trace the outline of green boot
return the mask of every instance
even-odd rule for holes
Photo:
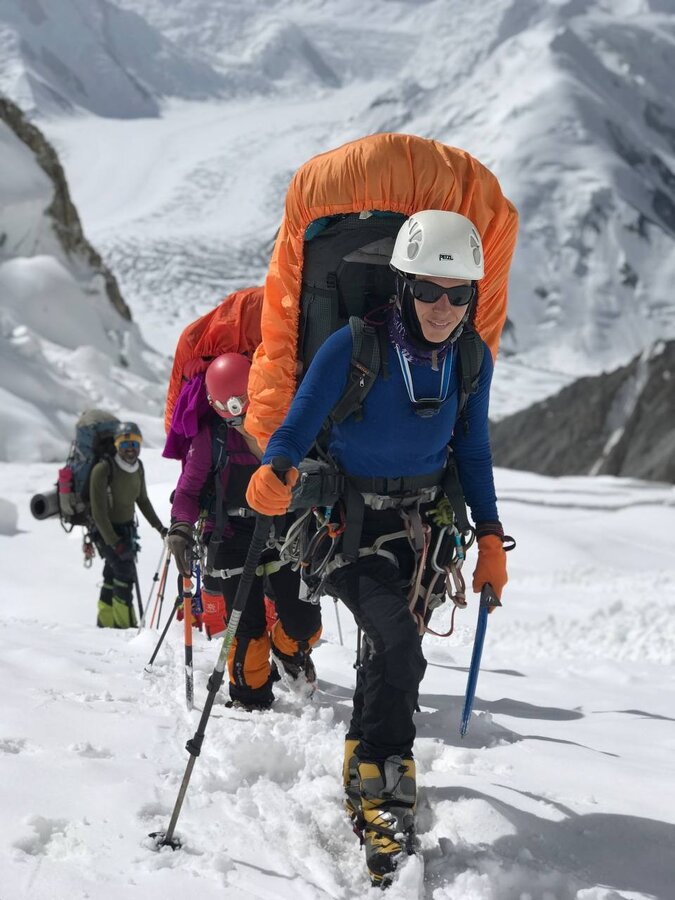
[[[97,617],[97,627],[102,628],[114,628],[113,607],[113,585],[104,582],[101,588],[98,604]]]
[[[359,761],[358,766],[361,805],[360,818],[366,855],[366,862],[373,885],[384,886],[394,872],[402,854],[414,854],[415,831],[414,813],[416,801],[416,774],[414,759],[404,759],[399,756],[391,756],[382,762]]]

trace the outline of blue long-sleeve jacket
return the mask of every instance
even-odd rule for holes
[[[398,357],[393,345],[389,344],[389,377],[386,381],[381,370],[364,403],[362,421],[356,421],[352,415],[343,423],[332,427],[329,439],[329,452],[346,473],[359,476],[397,477],[433,473],[444,466],[449,444],[454,451],[466,500],[475,523],[494,521],[498,519],[488,427],[488,405],[493,366],[490,352],[486,345],[477,391],[470,396],[465,409],[470,431],[466,434],[461,422],[455,431],[459,393],[458,355],[453,353],[448,394],[438,414],[429,418],[422,418],[416,414],[409,398]],[[281,425],[271,437],[262,461],[267,464],[278,455],[287,456],[295,467],[305,457],[326,419],[346,388],[350,367],[353,340],[347,325],[329,337],[316,354]],[[415,399],[438,398],[441,388],[441,372],[410,363]]]

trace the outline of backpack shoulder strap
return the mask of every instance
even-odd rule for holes
[[[226,423],[221,420],[212,429],[212,460],[211,475],[215,489],[215,526],[212,539],[218,540],[222,538],[226,522],[224,490],[221,474],[228,463],[227,441],[228,427]]]
[[[457,342],[460,380],[460,393],[457,414],[457,419],[462,419],[465,432],[468,432],[468,423],[465,413],[465,408],[469,398],[478,388],[480,373],[484,356],[485,346],[477,332],[472,327],[465,327]]]
[[[212,430],[212,470],[214,477],[224,469],[228,462],[227,443],[228,425],[223,421],[219,421]]]
[[[381,342],[376,327],[367,324],[359,317],[351,316],[349,322],[352,338],[352,353],[347,386],[342,396],[330,413],[330,421],[339,425],[353,414],[358,421],[362,418],[362,406],[378,375],[382,364]]]

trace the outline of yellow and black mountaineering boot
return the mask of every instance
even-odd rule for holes
[[[415,850],[415,830],[414,813],[416,801],[416,774],[414,759],[404,759],[399,756],[391,756],[382,762],[360,761],[358,765],[361,804],[360,819],[366,855],[366,862],[373,885],[384,887],[391,879],[402,854],[412,855]]]
[[[355,739],[346,738],[345,742],[343,766],[343,783],[345,794],[345,808],[356,833],[361,837],[361,831],[359,826],[360,808],[360,784],[358,770],[358,759],[355,754],[359,741]]]

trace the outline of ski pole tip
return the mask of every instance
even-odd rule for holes
[[[162,847],[166,846],[170,847],[174,851],[182,848],[182,842],[177,837],[168,838],[166,832],[157,832],[149,833],[148,837],[152,839],[153,849],[157,851],[161,850]]]

